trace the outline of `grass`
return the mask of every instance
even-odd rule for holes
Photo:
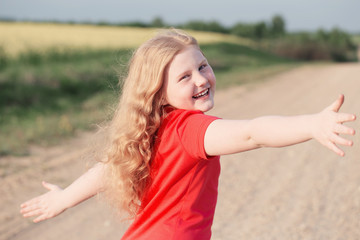
[[[288,69],[299,64],[299,62],[276,56],[247,46],[224,42],[222,43],[209,44],[202,47],[205,54],[217,77],[217,89],[225,88],[230,86],[243,84],[262,79],[267,76],[269,76]]]
[[[98,46],[93,48],[52,48],[42,51],[34,49],[27,52],[20,52],[15,56],[9,57],[5,54],[5,60],[0,72],[0,143],[0,155],[28,155],[30,145],[39,145],[46,146],[56,144],[80,131],[92,129],[99,123],[106,121],[111,118],[115,102],[121,90],[118,86],[118,76],[125,76],[126,66],[132,51],[121,48],[115,50]],[[217,88],[224,88],[257,80],[269,75],[291,68],[298,63],[257,50],[253,49],[247,45],[237,43],[233,38],[222,42],[202,43],[202,49],[214,69],[217,79]]]
[[[117,74],[125,71],[125,65],[119,63],[122,55],[128,58],[130,51],[126,50],[116,51],[99,50],[91,51],[87,54],[81,51],[78,56],[75,52],[71,53],[74,57],[65,61],[58,61],[59,57],[53,59],[47,55],[35,62],[28,61],[28,57],[24,58],[20,57],[12,62],[0,72],[0,143],[0,155],[14,154],[23,155],[28,153],[28,146],[32,144],[38,144],[42,145],[55,144],[61,139],[71,136],[79,129],[90,129],[94,123],[99,123],[107,118],[108,114],[105,106],[110,105],[119,93],[117,85]]]

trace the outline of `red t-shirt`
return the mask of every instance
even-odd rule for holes
[[[173,110],[164,120],[159,130],[154,149],[154,155],[151,172],[152,180],[151,185],[142,202],[143,209],[138,215],[125,234],[122,239],[130,240],[209,240],[211,236],[211,229],[217,200],[218,184],[220,169],[219,156],[209,157],[205,154],[204,143],[204,138],[207,127],[216,117],[208,116],[199,111]]]

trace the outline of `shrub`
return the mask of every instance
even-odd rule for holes
[[[285,28],[285,22],[283,18],[279,15],[275,15],[272,19],[271,21],[271,25],[270,29],[271,35],[277,37],[275,36],[280,36],[284,35],[286,31]]]
[[[206,31],[223,33],[227,33],[230,31],[219,23],[220,22],[214,21],[207,22],[200,20],[192,20],[194,21],[190,21],[178,27],[181,27],[187,29],[195,30],[200,31]]]
[[[336,61],[341,61],[354,60],[356,59],[349,59],[349,57],[351,58],[351,52],[355,52],[357,50],[357,46],[352,42],[351,38],[348,34],[341,30],[337,28],[334,28],[328,35],[328,43],[330,47],[330,51],[332,58]]]
[[[163,20],[161,20],[163,19],[159,17],[155,17],[151,22],[150,24],[152,27],[159,28],[165,27],[165,24]]]
[[[274,53],[278,55],[295,59],[306,60],[331,60],[339,62],[350,61],[356,61],[356,45],[352,41],[349,35],[343,31],[336,28],[329,32],[320,29],[314,34],[304,32],[295,34],[288,35],[280,39],[271,41],[271,42],[267,48]]]
[[[234,25],[231,30],[231,34],[235,34],[233,35],[249,38],[254,38],[255,36],[255,25],[253,24],[238,23]]]

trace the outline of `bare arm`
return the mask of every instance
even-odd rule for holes
[[[66,188],[64,189],[52,184],[44,182],[42,183],[45,188],[49,190],[48,192],[40,196],[34,198],[22,204],[20,212],[22,213],[24,217],[29,217],[38,216],[32,221],[39,222],[54,217],[65,211],[65,210],[78,204],[83,201],[84,201],[100,192],[104,189],[103,177],[105,165],[101,163],[99,163],[82,175]]]
[[[287,117],[281,116],[267,116],[258,118],[251,120],[217,120],[210,124],[205,135],[205,150],[208,155],[219,155],[230,154],[249,150],[261,147],[282,147],[299,143],[304,142],[311,139],[315,139],[325,146],[341,156],[345,154],[336,144],[351,146],[353,142],[339,136],[339,134],[355,135],[355,130],[349,127],[342,125],[342,123],[356,120],[355,114],[339,113],[338,112],[344,101],[344,96],[340,94],[340,97],[331,105],[319,113],[311,115],[303,115]]]

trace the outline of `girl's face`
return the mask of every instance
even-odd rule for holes
[[[214,96],[216,79],[212,69],[206,59],[198,48],[194,46],[189,46],[177,54],[166,69],[164,83],[164,94],[166,98],[166,103],[178,109],[194,110],[198,110],[205,112],[213,108],[214,104]]]

